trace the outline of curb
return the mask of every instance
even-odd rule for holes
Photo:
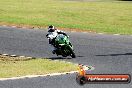
[[[12,57],[17,57],[30,59],[35,59],[35,57],[30,57],[18,55],[12,54],[12,55],[4,53],[5,54],[0,54],[0,55]]]

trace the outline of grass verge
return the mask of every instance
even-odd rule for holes
[[[78,29],[85,30],[89,30],[98,32],[111,33],[128,34],[132,34],[132,3],[127,1],[126,2],[122,1],[118,1],[108,0],[107,1],[103,0],[94,0],[94,2],[90,2],[87,0],[82,0],[84,1],[78,0],[0,0],[0,24],[9,24],[24,25],[39,26],[44,27],[49,25],[52,24],[60,28]]]
[[[0,78],[16,77],[28,75],[42,75],[52,73],[60,72],[75,71],[76,69],[76,65],[75,65],[71,63],[67,63],[59,61],[54,61],[47,59],[32,59],[24,58],[16,57],[12,57],[4,56],[0,55]]]

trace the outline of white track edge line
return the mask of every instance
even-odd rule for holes
[[[70,74],[77,73],[79,71],[72,71],[68,72],[60,73],[55,73],[43,75],[29,75],[18,77],[6,78],[0,78],[0,81],[13,80],[19,79],[30,78],[41,77],[52,76],[56,76]]]

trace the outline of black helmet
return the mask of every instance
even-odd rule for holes
[[[55,27],[52,25],[51,24],[48,28],[48,32],[54,32],[55,31]]]
[[[52,25],[51,25],[47,28],[53,28],[54,30],[54,26]]]

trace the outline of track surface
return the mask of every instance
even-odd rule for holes
[[[45,30],[25,29],[21,29],[5,27],[0,27],[0,53],[5,53],[12,54],[29,56],[36,57],[40,57],[52,59],[54,60],[58,58],[59,59],[69,61],[76,63],[79,63],[94,66],[95,70],[88,73],[106,73],[111,74],[109,73],[117,74],[121,73],[122,74],[127,74],[127,73],[132,75],[132,36],[127,36],[123,35],[121,36],[111,35],[107,35],[103,34],[103,35],[88,33],[74,33],[66,32],[69,34],[71,42],[73,43],[77,57],[78,58],[71,59],[70,57],[66,58],[60,58],[55,55],[52,55],[51,50],[50,52],[50,47],[48,44],[48,40],[45,38],[46,32]],[[132,88],[132,84],[87,84],[83,86],[78,85],[76,82],[75,78],[76,74],[72,74],[68,75],[64,75],[51,77],[41,77],[29,79],[10,80],[6,81],[0,81],[0,88],[82,88],[80,87],[87,88]]]

